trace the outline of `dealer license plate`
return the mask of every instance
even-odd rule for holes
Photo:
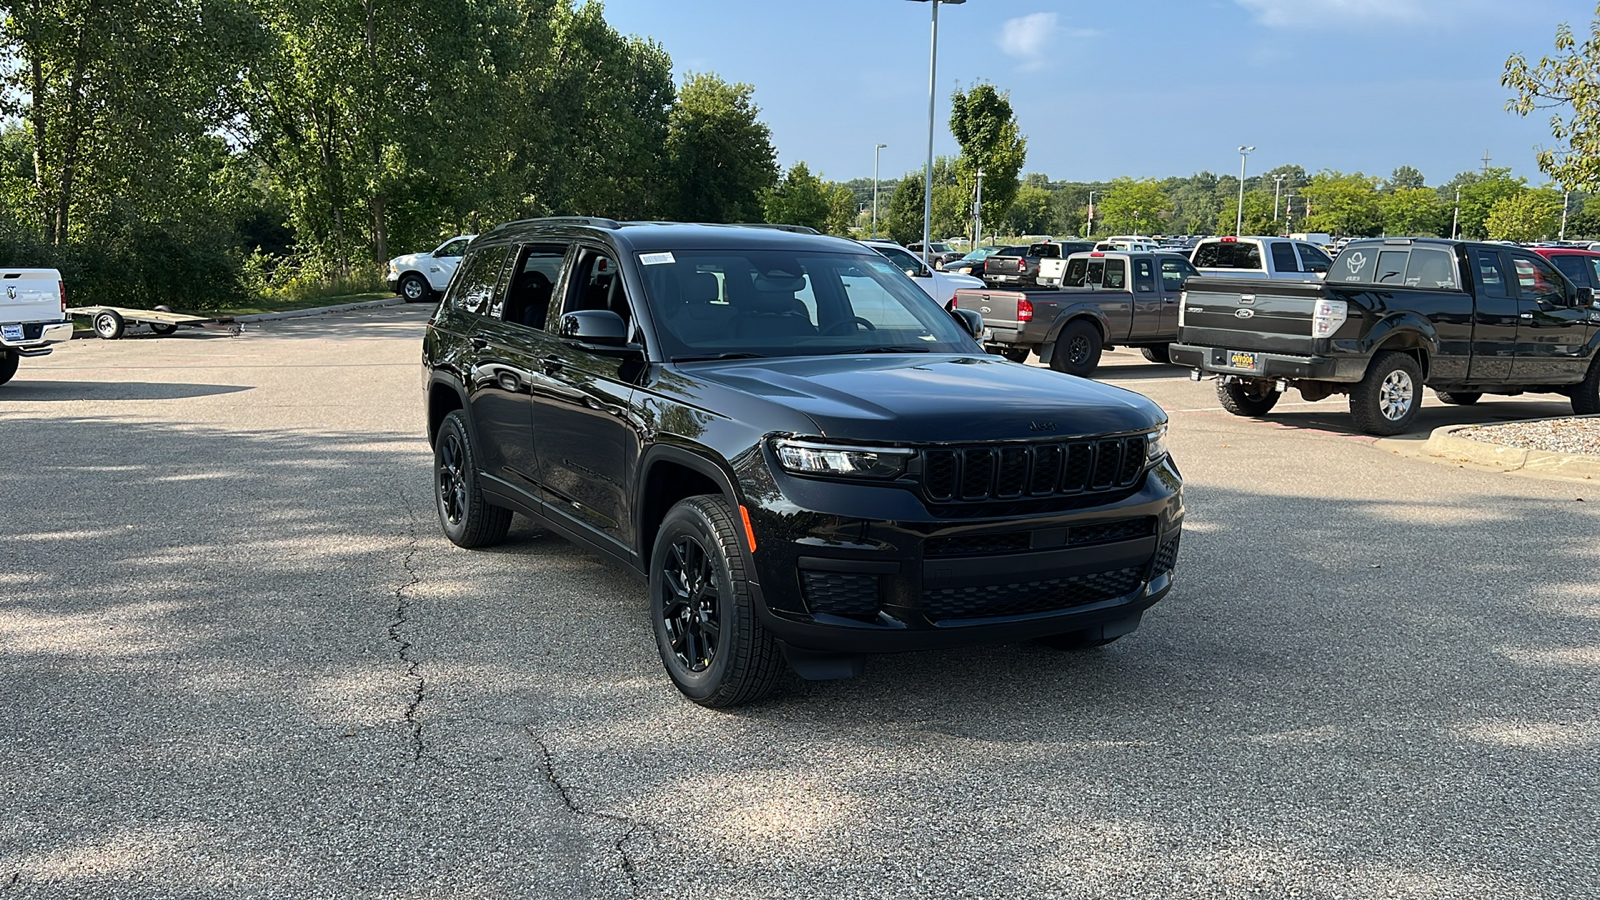
[[[1258,371],[1259,367],[1256,353],[1239,351],[1229,351],[1228,358],[1228,365],[1233,368],[1251,371]]]
[[[8,340],[18,341],[23,340],[23,326],[20,324],[9,324],[0,326],[0,333],[3,333],[4,338]]]

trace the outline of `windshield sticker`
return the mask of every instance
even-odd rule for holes
[[[1353,273],[1360,271],[1366,261],[1363,253],[1357,251],[1350,254],[1347,258],[1346,266]]]
[[[640,264],[648,266],[652,265],[671,264],[675,263],[675,258],[671,252],[656,252],[652,253],[639,254]]]

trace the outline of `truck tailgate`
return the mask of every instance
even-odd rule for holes
[[[0,269],[0,323],[10,324],[23,323],[56,323],[65,320],[60,278],[57,271],[52,269]]]
[[[964,289],[956,292],[955,303],[957,308],[968,309],[980,312],[986,327],[1008,331],[1018,331],[1024,324],[1018,319],[1019,302],[1027,299],[1028,295],[1017,291]]]
[[[1209,276],[1187,282],[1181,307],[1180,344],[1303,355],[1311,355],[1313,351],[1312,321],[1317,301],[1324,297],[1324,285],[1319,282],[1298,282],[1257,279],[1224,279]]]

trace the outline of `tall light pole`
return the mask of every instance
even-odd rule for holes
[[[928,263],[931,251],[932,169],[933,169],[938,28],[938,10],[941,3],[952,5],[962,4],[967,0],[912,0],[912,2],[931,2],[930,70],[928,100],[928,136],[925,172],[925,202],[922,244],[924,262]]]
[[[1285,206],[1284,229],[1285,234],[1291,234],[1293,206],[1292,202],[1295,195],[1292,190],[1286,195]]]
[[[1278,213],[1279,197],[1281,190],[1281,185],[1284,178],[1286,178],[1288,173],[1280,173],[1274,176],[1275,184],[1275,192],[1273,220],[1276,223],[1278,219]]]
[[[1092,231],[1094,216],[1094,197],[1101,192],[1093,191],[1089,191],[1089,197],[1085,236],[1088,237],[1092,235]]]
[[[1564,191],[1563,198],[1563,209],[1560,230],[1558,237],[1558,241],[1565,241],[1565,234],[1568,212],[1568,203],[1570,195],[1570,191]]]
[[[976,184],[976,196],[973,207],[975,225],[974,230],[974,241],[971,248],[975,250],[980,246],[982,233],[981,206],[983,170],[979,167],[976,171],[977,179]]]
[[[1460,189],[1457,188],[1455,194],[1455,204],[1452,223],[1451,239],[1456,239],[1458,234],[1459,213],[1460,193]]]
[[[1247,157],[1249,153],[1256,149],[1254,146],[1239,146],[1238,150],[1241,156],[1241,167],[1238,204],[1236,222],[1236,236],[1240,236],[1242,232],[1242,213],[1244,193],[1244,183]]]
[[[889,145],[882,143],[876,143],[874,153],[874,180],[872,217],[871,236],[876,239],[876,226],[878,214],[879,170],[879,152]]]

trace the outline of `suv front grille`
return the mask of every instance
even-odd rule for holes
[[[932,620],[967,619],[1031,614],[1058,611],[1127,595],[1140,585],[1142,565],[1100,573],[1039,581],[959,588],[932,589],[925,593],[922,604],[923,613]]]
[[[925,450],[922,454],[922,491],[925,498],[935,504],[985,502],[999,500],[1022,500],[1121,490],[1133,486],[1142,473],[1146,459],[1146,437],[1142,436],[1086,441],[958,447]]]

